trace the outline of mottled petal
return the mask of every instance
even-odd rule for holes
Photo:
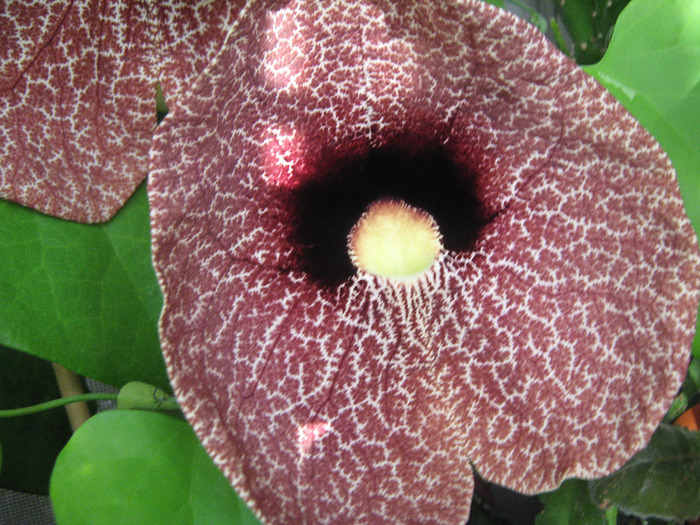
[[[164,2],[160,0],[155,3],[153,16],[155,45],[151,47],[156,66],[157,76],[166,95],[168,105],[173,107],[185,95],[209,62],[218,52],[227,34],[235,22],[240,11],[245,4],[245,0],[193,0],[182,2],[171,0]]]
[[[203,3],[112,1],[46,1],[6,0],[0,7],[0,196],[58,217],[84,222],[106,221],[118,210],[145,176],[148,168],[147,150],[156,124],[154,100],[156,80],[163,79],[169,102],[174,102],[219,48],[242,3],[219,1],[209,5]]]
[[[606,91],[551,46],[535,29],[507,13],[477,1],[346,1],[251,2],[219,54],[187,98],[155,136],[150,184],[154,261],[165,296],[160,336],[172,382],[186,415],[216,462],[260,516],[273,523],[352,522],[465,522],[468,516],[473,483],[471,464],[488,478],[525,493],[552,489],[567,476],[597,476],[612,471],[646,442],[683,378],[697,310],[699,269],[696,240],[684,213],[672,167],[656,143]],[[431,269],[414,281],[398,282],[359,272],[335,283],[321,281],[303,257],[310,249],[298,237],[297,198],[336,163],[397,145],[410,152],[439,144],[474,188],[483,220],[474,244],[458,249],[447,246]]]

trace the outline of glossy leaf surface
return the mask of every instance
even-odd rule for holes
[[[146,191],[143,185],[113,220],[103,225],[81,225],[46,216],[9,202],[0,202],[0,250],[4,256],[0,269],[0,343],[61,364],[79,373],[116,386],[138,379],[163,387],[168,385],[158,342],[157,323],[161,302],[161,294],[151,265]]]
[[[59,525],[112,525],[116,523],[140,523],[152,525],[192,524],[253,525],[258,523],[208,457],[185,421],[161,413],[117,410],[102,413],[92,418],[79,428],[59,456],[51,480],[50,496]]]

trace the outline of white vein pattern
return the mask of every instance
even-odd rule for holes
[[[301,1],[248,3],[218,56],[154,139],[149,192],[152,214],[154,261],[166,300],[160,330],[164,355],[180,404],[210,454],[264,523],[465,523],[473,488],[472,464],[485,478],[525,493],[548,492],[569,476],[593,478],[614,471],[646,443],[682,382],[694,330],[700,274],[697,242],[684,211],[671,163],[655,141],[606,91],[523,21],[479,1]],[[297,186],[323,172],[327,156],[358,155],[406,136],[442,140],[460,165],[476,172],[479,196],[491,219],[470,251],[444,251],[432,267],[414,282],[396,282],[360,272],[334,288],[322,288],[300,267],[288,203]]]
[[[90,223],[106,221],[114,215],[145,177],[148,169],[148,149],[156,125],[155,100],[156,83],[160,81],[172,108],[219,49],[243,2],[207,1],[186,2],[166,1],[153,3],[128,0],[55,0],[51,1],[3,0],[0,4],[0,187],[0,197],[25,205],[47,214],[71,220]]]

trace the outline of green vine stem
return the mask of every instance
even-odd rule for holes
[[[82,394],[74,396],[57,399],[31,406],[14,409],[0,410],[0,418],[18,417],[48,410],[79,402],[83,402],[103,400],[117,401],[117,394],[99,393],[91,393],[89,394]]]

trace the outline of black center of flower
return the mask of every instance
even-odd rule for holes
[[[352,158],[345,157],[334,161],[316,176],[296,187],[291,200],[294,223],[293,243],[300,248],[303,268],[316,280],[325,285],[336,285],[350,277],[355,271],[347,252],[347,234],[372,202],[385,198],[399,199],[430,214],[436,222],[442,235],[444,248],[451,251],[464,251],[472,248],[487,220],[477,195],[475,174],[469,169],[454,162],[450,150],[442,145],[424,145],[418,148],[392,144]]]

